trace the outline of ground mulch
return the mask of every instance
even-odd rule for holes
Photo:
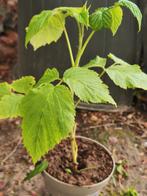
[[[78,129],[77,134],[86,136],[99,141],[109,148],[113,155],[117,164],[122,163],[123,171],[120,172],[116,171],[109,185],[103,193],[103,195],[110,196],[116,195],[120,195],[123,190],[129,187],[134,187],[138,191],[140,196],[144,196],[147,195],[147,152],[147,147],[146,143],[147,137],[147,115],[133,109],[132,111],[127,111],[124,113],[119,112],[115,113],[78,111],[77,118]],[[18,196],[45,195],[44,188],[44,184],[42,176],[40,175],[37,176],[29,182],[22,182],[28,170],[34,169],[30,158],[27,154],[20,140],[21,131],[20,128],[20,119],[17,120],[8,120],[0,121],[0,163],[4,162],[0,167],[0,191],[2,196],[4,195],[9,196],[14,195]],[[132,119],[136,118],[137,121]]]

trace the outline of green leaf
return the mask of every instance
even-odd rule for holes
[[[35,50],[42,46],[55,42],[60,38],[63,32],[65,23],[65,18],[64,14],[60,11],[58,11],[55,9],[53,10],[43,11],[39,14],[34,16],[31,20],[27,29],[26,39],[25,43],[26,47],[29,42],[33,45],[33,46]]]
[[[47,169],[48,165],[48,163],[46,160],[36,165],[35,169],[29,172],[25,178],[24,181],[29,180],[35,176],[41,173],[46,169]]]
[[[20,116],[20,107],[19,109],[23,96],[23,95],[12,94],[10,95],[6,95],[1,98],[0,103],[0,119],[10,118],[14,118]]]
[[[59,73],[57,69],[56,68],[50,69],[49,68],[47,69],[46,70],[43,75],[37,83],[36,86],[39,86],[43,84],[52,82],[59,79]]]
[[[123,14],[123,12],[120,6],[113,6],[113,7],[109,9],[109,11],[111,14],[112,20],[111,27],[110,27],[113,34],[114,35],[115,35],[118,29],[122,22]]]
[[[93,30],[97,31],[103,29],[101,28],[106,28],[111,29],[111,30],[113,34],[114,35],[115,35],[120,25],[121,25],[123,14],[121,7],[117,5],[115,7],[115,5],[111,7],[106,8],[108,7],[106,7],[100,8],[95,11],[90,17],[90,24]]]
[[[35,82],[35,78],[31,76],[26,76],[19,79],[14,81],[11,85],[12,89],[17,92],[20,93],[24,93],[24,94],[28,93],[31,88],[32,90],[33,85],[34,87]]]
[[[2,82],[4,83],[0,83],[0,98],[4,96],[5,95],[10,95],[11,93],[11,89],[10,85],[6,82]]]
[[[101,30],[103,28],[110,28],[112,23],[112,18],[111,13],[110,13],[108,8],[103,8],[105,7],[101,8],[100,8],[95,11],[95,12],[90,15],[90,22],[89,20],[91,28],[96,31]]]
[[[128,188],[127,190],[122,191],[122,192],[121,196],[139,196],[139,193],[135,190],[137,189],[130,187],[132,188]]]
[[[101,58],[103,57],[95,56],[97,57],[91,60],[90,61],[89,63],[83,66],[83,67],[87,68],[91,68],[96,67],[105,68],[105,67],[107,60],[106,58]]]
[[[111,96],[109,95],[109,91],[107,86],[106,85],[102,83],[102,81],[98,76],[98,74],[94,71],[90,70],[86,68],[76,67],[72,68],[71,68],[66,71],[65,71],[63,80],[70,88],[81,100],[85,102],[100,103],[106,103],[106,102],[110,103],[115,104],[115,102]]]
[[[138,21],[139,31],[141,30],[142,16],[142,14],[139,8],[136,4],[131,1],[127,0],[118,0],[120,1],[116,4],[119,4],[121,6],[127,7],[132,13],[137,20]]]
[[[140,88],[146,90],[147,90],[147,74],[143,73],[140,68],[139,65],[131,65],[125,62],[111,54],[111,58],[115,61],[115,64],[114,64],[105,70],[113,82],[118,86],[125,89],[130,88]],[[109,56],[110,58],[110,55]]]
[[[78,22],[85,25],[86,26],[90,25],[89,24],[89,9],[86,7],[86,3],[83,7],[61,7],[58,9],[64,11],[62,12],[67,12],[67,16],[70,16],[76,19],[77,21]]]
[[[68,88],[62,85],[56,86],[50,85],[41,86],[40,88],[36,88],[30,91],[24,98],[22,102],[21,113],[23,117],[22,127],[23,131],[23,141],[26,148],[32,158],[35,164],[40,158],[57,144],[63,139],[67,137],[72,130],[74,126],[74,119],[75,113],[74,102],[71,93]]]
[[[114,54],[111,53],[107,56],[112,60],[117,64],[120,65],[130,65],[128,63],[119,58],[114,55]]]

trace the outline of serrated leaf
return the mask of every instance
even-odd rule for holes
[[[111,29],[111,30],[113,34],[114,35],[115,35],[120,25],[121,25],[123,14],[121,7],[117,5],[116,7],[115,5],[111,7],[100,8],[95,11],[90,17],[90,24],[93,30],[97,31],[102,29],[103,28]]]
[[[0,119],[10,118],[14,118],[20,116],[20,107],[19,109],[23,96],[23,95],[12,94],[10,95],[6,95],[1,98],[0,103]]]
[[[103,68],[105,67],[107,60],[106,58],[101,58],[103,57],[95,56],[97,57],[91,60],[90,61],[89,63],[83,66],[83,67],[88,68],[98,67]]]
[[[43,84],[52,82],[58,79],[59,79],[59,73],[57,69],[56,68],[50,69],[49,68],[47,69],[46,70],[43,75],[37,83],[36,86],[39,86]]]
[[[46,169],[47,169],[48,165],[48,162],[45,160],[40,163],[38,164],[37,165],[34,169],[35,170],[30,171],[25,178],[24,181],[29,180],[35,176],[41,173]]]
[[[31,88],[35,85],[35,78],[31,76],[26,76],[19,79],[14,81],[11,85],[12,89],[17,92],[20,93],[24,93],[24,94],[28,93]]]
[[[127,63],[118,58],[111,54],[112,59],[115,60],[115,64],[114,64],[106,69],[106,71],[109,76],[114,83],[118,86],[125,89],[130,88],[140,88],[146,90],[147,90],[147,74],[143,73],[140,68],[139,65],[130,65]]]
[[[25,45],[28,46],[26,45],[30,42],[33,46],[35,50],[42,46],[55,42],[60,38],[63,32],[65,23],[65,18],[64,14],[60,11],[58,11],[55,9],[53,10],[43,11],[39,14],[34,16],[33,17],[31,20],[27,29]]]
[[[127,7],[132,13],[137,20],[138,21],[139,31],[141,30],[142,16],[142,14],[139,8],[136,4],[131,1],[127,0],[118,0],[120,1],[116,4],[119,4],[121,6]]]
[[[123,12],[120,6],[113,6],[113,7],[109,9],[110,14],[111,12],[112,20],[111,27],[110,27],[113,34],[114,35],[115,35],[118,29],[122,22],[123,14]]]
[[[81,100],[85,102],[98,103],[104,103],[109,102],[107,103],[115,104],[115,102],[111,96],[110,97],[108,88],[102,81],[98,76],[98,74],[94,71],[90,70],[86,68],[76,67],[72,68],[71,68],[66,71],[65,71],[63,80],[70,88]]]
[[[46,85],[32,90],[25,96],[22,102],[21,113],[23,117],[22,127],[23,131],[23,141],[26,148],[32,158],[34,163],[35,163],[46,153],[62,140],[62,139],[67,137],[72,130],[74,125],[74,117],[75,113],[74,104],[71,93],[68,88],[62,85],[55,86],[51,85]]]
[[[6,82],[2,82],[4,83],[0,83],[0,98],[4,96],[5,95],[10,95],[11,93],[11,89],[10,85]]]
[[[108,8],[103,8],[105,7],[101,8],[100,8],[95,11],[95,12],[90,15],[90,22],[89,20],[91,28],[96,31],[101,30],[103,28],[110,28],[112,23],[112,18],[111,13],[110,13]]]

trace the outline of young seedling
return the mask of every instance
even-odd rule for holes
[[[108,58],[112,60],[113,64],[107,67],[107,58],[103,58],[98,56],[85,65],[81,65],[81,59],[90,41],[95,33],[103,29],[107,29],[111,31],[114,36],[122,22],[123,16],[123,6],[129,9],[137,20],[140,32],[142,16],[138,7],[132,2],[128,0],[119,0],[109,7],[97,8],[92,14],[90,11],[90,7],[86,4],[81,7],[59,7],[52,10],[43,10],[40,14],[33,16],[26,30],[26,48],[29,42],[33,46],[34,50],[53,42],[57,42],[62,35],[64,34],[69,52],[71,63],[71,67],[64,72],[63,77],[59,76],[59,71],[55,68],[46,70],[40,80],[36,82],[34,77],[30,76],[26,76],[14,81],[10,84],[5,82],[0,84],[0,119],[18,117],[18,116],[22,118],[22,133],[23,143],[32,159],[35,165],[48,151],[52,149],[65,138],[70,137],[73,161],[76,169],[78,165],[78,146],[76,140],[76,122],[75,124],[76,106],[79,104],[80,100],[87,103],[108,103],[116,106],[115,100],[111,97],[108,86],[102,81],[102,75],[107,74],[114,83],[121,88],[125,89],[132,88],[139,88],[147,90],[147,75],[142,72],[139,65],[131,65],[112,54],[108,54]],[[73,18],[76,22],[79,33],[78,37],[79,43],[76,56],[74,56],[71,45],[66,26],[66,19],[69,17]],[[101,70],[101,74],[91,69],[98,66]],[[85,31],[90,31],[89,37],[85,37]],[[74,102],[75,94],[79,99],[75,104]],[[51,82],[57,81],[56,85]],[[76,40],[77,35],[75,35]]]

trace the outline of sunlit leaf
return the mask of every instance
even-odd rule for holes
[[[125,89],[130,88],[140,88],[146,90],[147,90],[147,74],[146,74],[140,69],[139,65],[131,65],[122,60],[115,56],[111,54],[110,53],[109,57],[114,60],[115,64],[114,64],[106,69],[106,71],[109,76],[114,83],[120,87]]]
[[[120,6],[113,6],[113,7],[109,9],[109,11],[111,14],[112,20],[111,27],[110,28],[113,34],[114,35],[115,35],[118,29],[122,22],[123,14],[123,12]]]
[[[11,93],[11,89],[10,85],[6,82],[2,82],[4,83],[0,83],[0,98],[4,96],[5,95],[10,95]]]
[[[23,95],[12,94],[10,95],[6,95],[1,98],[0,103],[0,119],[10,118],[14,118],[20,116],[21,116],[20,113],[20,106],[23,96]]]
[[[74,117],[75,113],[74,104],[71,93],[67,87],[60,85],[55,87],[50,84],[49,85],[41,86],[40,88],[36,88],[29,92],[24,98],[21,105],[21,113],[23,117],[22,127],[23,131],[23,142],[27,150],[32,157],[34,164],[46,153],[62,140],[62,139],[67,137],[72,130],[74,125]]]
[[[106,64],[107,60],[106,58],[101,58],[103,57],[95,56],[97,57],[91,60],[90,61],[89,63],[83,66],[83,67],[87,68],[98,67],[104,68]]]
[[[56,68],[50,69],[49,68],[47,69],[46,70],[43,75],[37,83],[36,86],[37,86],[48,83],[52,82],[58,79],[59,79],[59,73]]]
[[[66,15],[69,16],[70,16],[76,19],[77,21],[78,22],[85,25],[86,26],[90,25],[89,24],[89,10],[86,6],[86,4],[82,7],[60,7],[57,9],[64,11],[62,12],[67,12]]]
[[[31,76],[27,76],[23,77],[17,80],[13,81],[13,83],[11,85],[12,89],[17,92],[20,93],[24,93],[24,94],[28,93],[29,90],[33,88],[32,87],[35,85],[36,81],[35,83],[35,78]]]
[[[50,43],[55,42],[60,38],[63,32],[65,23],[65,17],[63,13],[55,10],[50,10],[46,11],[42,11],[40,14],[33,16],[33,18],[31,20],[27,29],[25,45],[28,46],[26,45],[30,42],[33,46],[35,50],[40,47]]]
[[[90,70],[86,68],[76,67],[78,68],[71,68],[65,71],[64,76],[64,81],[70,88],[81,100],[85,102],[100,103],[108,103],[115,104],[115,102],[111,96],[110,96],[108,88],[102,81],[98,76],[98,74],[94,71]]]

